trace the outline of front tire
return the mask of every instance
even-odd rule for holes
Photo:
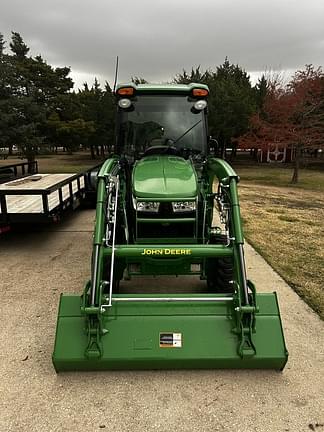
[[[233,280],[234,272],[233,257],[225,257],[223,258],[208,258],[206,261],[205,274],[206,272],[207,284],[208,292],[219,293],[232,293],[234,289],[233,288],[233,284],[229,283]],[[223,235],[216,235],[211,239],[210,244],[220,244],[227,245],[227,237]]]
[[[113,293],[118,294],[119,292],[119,288],[120,280],[122,280],[125,267],[123,263],[118,260],[115,260],[114,270],[113,281]],[[104,281],[105,279],[108,283],[110,280],[111,273],[110,268],[110,258],[109,261],[104,261],[104,266],[102,275]],[[109,285],[106,285],[105,290],[104,288],[104,293],[108,293],[109,291]]]
[[[232,258],[227,257],[225,258],[220,258],[208,259],[206,265],[207,286],[209,292],[224,293],[233,293],[233,285],[230,283],[233,279],[233,271],[234,271]]]

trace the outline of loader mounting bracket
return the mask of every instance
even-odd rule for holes
[[[255,346],[253,342],[253,333],[255,333],[255,324],[256,322],[255,315],[258,311],[258,308],[256,304],[256,291],[254,286],[251,281],[247,281],[247,284],[251,292],[249,296],[250,305],[244,305],[243,306],[239,288],[236,292],[234,300],[234,306],[236,322],[233,332],[237,334],[239,339],[238,348],[238,355],[242,358],[247,358],[252,357],[256,354],[256,350]]]
[[[101,337],[101,324],[96,315],[92,316],[87,316],[87,328],[88,340],[88,344],[85,351],[85,356],[90,359],[91,358],[99,358],[102,356]]]
[[[89,297],[89,291],[91,285],[89,280],[86,286],[82,298],[81,311],[84,316],[85,314],[85,324],[86,322],[85,330],[88,339],[87,346],[85,350],[85,357],[87,358],[98,359],[102,357],[103,351],[102,346],[101,337],[107,333],[108,333],[108,330],[103,328],[101,313],[101,305],[99,307],[87,305],[87,300]],[[101,304],[102,293],[102,286],[100,286],[100,302]]]

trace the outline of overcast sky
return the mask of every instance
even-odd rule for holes
[[[0,31],[9,43],[11,31],[20,32],[33,55],[41,54],[51,65],[72,67],[71,75],[78,88],[85,81],[92,82],[95,76],[103,83],[106,79],[111,85],[113,81],[116,56],[120,58],[119,82],[129,80],[131,76],[141,76],[152,82],[168,81],[184,68],[188,70],[200,64],[202,69],[213,68],[222,63],[227,55],[231,63],[237,63],[250,73],[253,80],[266,69],[287,71],[287,74],[309,63],[319,66],[324,64],[324,0],[318,0],[172,0],[66,0],[3,0],[0,10]]]

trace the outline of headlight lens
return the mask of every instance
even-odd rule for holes
[[[197,100],[199,101],[195,102],[194,107],[197,111],[201,111],[207,107],[207,101],[205,100]]]
[[[150,212],[157,213],[159,210],[159,202],[146,202],[138,201],[136,204],[136,209],[137,211],[146,212]]]
[[[118,102],[119,107],[124,109],[128,109],[131,105],[131,101],[130,99],[122,98],[124,99],[120,99]]]
[[[172,204],[173,212],[177,213],[180,212],[191,212],[196,210],[196,202],[194,201],[183,201],[179,202],[173,202]]]
[[[160,208],[160,202],[142,201],[137,201],[133,197],[133,201],[134,209],[140,212],[143,212],[158,213]],[[181,201],[177,202],[172,202],[172,209],[174,213],[188,212],[192,212],[196,210],[196,201]]]

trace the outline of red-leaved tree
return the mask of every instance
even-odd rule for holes
[[[268,80],[266,96],[259,111],[250,118],[250,131],[239,139],[240,148],[252,148],[267,149],[271,144],[292,149],[295,155],[294,162],[294,170],[291,182],[298,183],[300,165],[304,152],[309,149],[314,150],[324,146],[324,74],[321,67],[315,68],[311,65],[307,65],[303,71],[297,71],[287,86],[282,86],[277,79]]]

